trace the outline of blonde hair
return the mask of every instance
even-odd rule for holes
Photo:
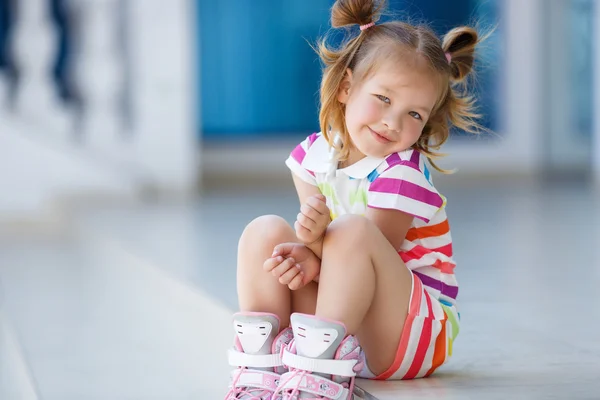
[[[321,40],[316,49],[324,65],[323,76],[320,89],[320,100],[321,106],[319,115],[321,131],[332,146],[334,141],[329,132],[339,133],[343,145],[339,149],[339,160],[347,159],[350,149],[350,139],[345,122],[345,105],[338,101],[338,94],[348,68],[352,71],[353,82],[359,82],[370,74],[381,63],[390,59],[406,61],[410,59],[426,66],[439,77],[442,90],[438,99],[420,137],[412,147],[426,156],[433,167],[442,172],[448,172],[441,169],[433,162],[433,158],[438,158],[442,155],[436,152],[449,138],[450,127],[454,126],[469,133],[478,133],[483,129],[477,122],[479,116],[475,111],[475,99],[467,93],[466,79],[473,71],[475,49],[480,40],[477,30],[470,27],[458,27],[450,30],[441,41],[430,28],[424,25],[413,25],[398,21],[391,21],[373,26],[348,39],[337,49],[330,48],[326,43],[326,39]],[[378,21],[386,0],[337,0],[332,8],[331,17],[332,26],[336,28],[354,25],[364,25]],[[452,58],[449,63],[447,55]]]

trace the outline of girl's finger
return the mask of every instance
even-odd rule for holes
[[[305,205],[302,205],[300,210],[302,215],[303,214],[308,218],[316,222],[317,220],[321,215],[319,212],[308,204],[303,204]]]
[[[288,286],[291,290],[297,290],[303,287],[305,285],[303,284],[304,278],[304,274],[301,272],[292,279]]]
[[[279,278],[279,282],[282,284],[288,285],[297,275],[301,274],[301,272],[300,268],[296,265],[292,265],[292,267],[282,275]]]
[[[279,256],[275,257],[273,257],[266,260],[263,265],[264,270],[268,272],[272,270],[284,261],[283,257]]]
[[[277,266],[271,271],[272,275],[276,277],[280,277],[290,269],[294,267],[296,261],[292,258],[287,258],[289,259],[286,259]]]
[[[315,221],[307,217],[304,214],[300,213],[297,216],[297,220],[300,224],[301,225],[308,230],[312,230],[316,225]]]
[[[313,235],[311,231],[302,226],[297,220],[294,224],[294,226],[297,238],[302,241],[307,242],[312,242]]]
[[[305,204],[316,211],[318,214],[325,215],[329,215],[329,209],[326,204],[325,201],[314,196],[309,198]]]

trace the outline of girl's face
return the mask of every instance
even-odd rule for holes
[[[353,146],[350,151],[349,164],[367,156],[382,158],[393,153],[406,150],[417,142],[439,96],[438,81],[432,73],[426,73],[417,67],[388,63],[383,65],[362,82],[353,82],[352,74],[350,70],[340,89],[338,100],[346,105],[345,120]]]

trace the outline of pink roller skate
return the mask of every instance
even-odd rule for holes
[[[361,369],[363,364],[357,339],[352,336],[346,337],[346,330],[343,324],[337,322],[323,320],[311,315],[299,314],[292,314],[291,323],[295,339],[284,349],[283,362],[291,370],[282,375],[276,394],[281,394],[283,400],[311,399],[316,400],[364,400],[364,394],[360,389],[356,388],[354,383],[356,374]]]
[[[235,368],[232,372],[230,385],[225,400],[280,400],[281,396],[273,395],[279,383],[281,374],[287,371],[281,359],[281,350],[292,340],[293,334],[291,329],[287,328],[278,334],[280,322],[276,315],[265,313],[236,313],[233,318],[233,323],[236,334],[233,347],[229,352],[229,364]]]

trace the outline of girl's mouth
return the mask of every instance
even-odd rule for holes
[[[381,143],[390,143],[391,141],[370,128],[368,128],[375,139]]]

